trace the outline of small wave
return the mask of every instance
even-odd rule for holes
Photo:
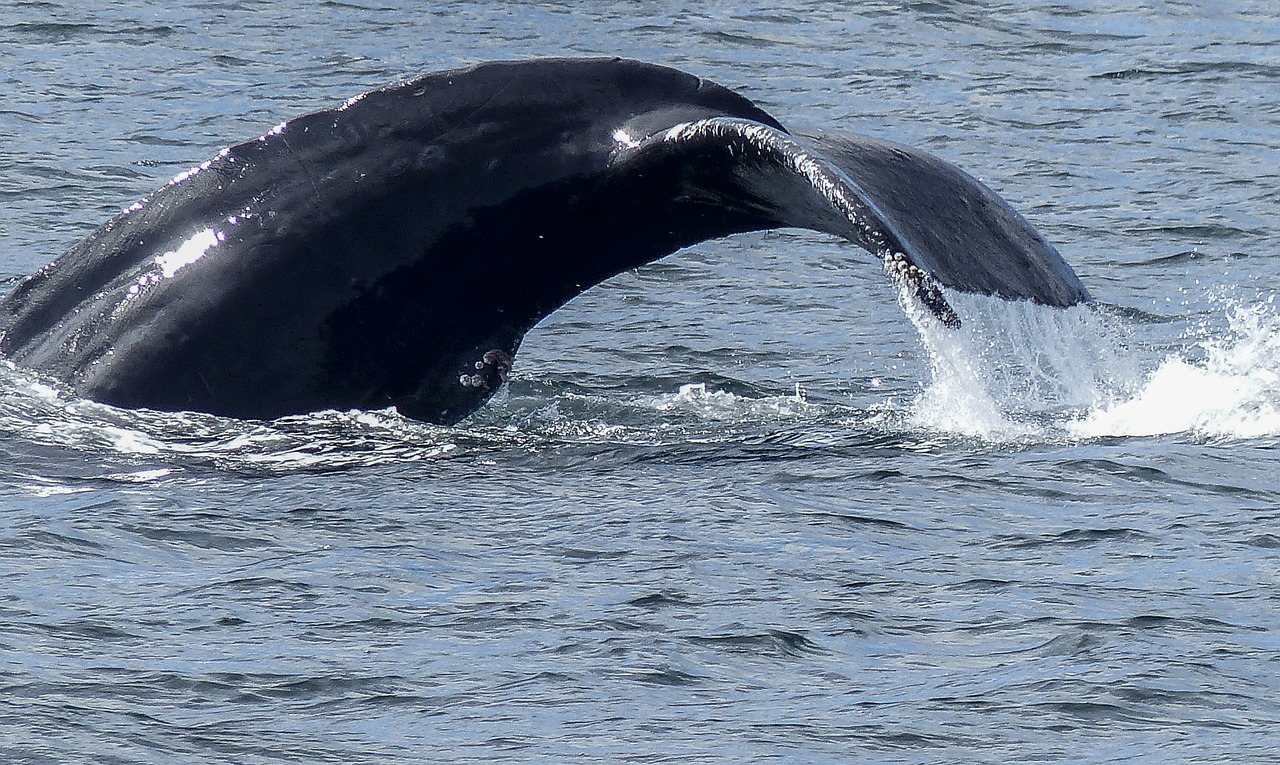
[[[63,42],[90,35],[99,33],[101,28],[96,25],[88,23],[43,22],[41,23],[21,23],[9,25],[3,28],[16,34],[29,35],[45,42]]]
[[[1113,70],[1089,75],[1093,79],[1104,79],[1121,80],[1199,77],[1207,81],[1213,81],[1229,76],[1260,79],[1270,81],[1280,75],[1280,67],[1270,64],[1265,64],[1248,61],[1227,60],[1223,61],[1203,61],[1173,62],[1163,65],[1142,66],[1119,70]]]
[[[224,470],[260,473],[339,469],[442,457],[456,450],[458,438],[450,431],[403,418],[392,410],[379,411],[321,412],[267,422],[244,421],[197,413],[126,410],[71,397],[6,361],[0,368],[0,432],[37,446],[114,455],[130,465],[122,471],[117,465],[98,477],[113,481],[144,482],[169,476],[174,468],[208,466]]]
[[[878,411],[862,411],[851,407],[811,402],[798,383],[791,394],[752,394],[724,389],[750,386],[693,382],[677,384],[675,390],[662,393],[630,393],[613,387],[592,392],[573,386],[537,385],[538,398],[500,394],[495,404],[468,422],[470,433],[504,433],[517,438],[525,449],[595,446],[640,449],[634,456],[640,458],[674,450],[706,457],[708,447],[729,446],[751,450],[774,448],[781,450],[823,448],[843,445],[845,438],[830,434],[833,427],[856,439],[867,437],[884,415]],[[667,454],[670,459],[682,459],[678,455]]]
[[[712,420],[773,419],[810,415],[820,411],[821,407],[807,402],[801,385],[796,383],[794,395],[751,398],[720,390],[709,390],[706,383],[682,384],[676,393],[642,398],[639,403],[660,412],[681,412]]]

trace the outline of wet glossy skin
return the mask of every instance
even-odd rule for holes
[[[266,418],[320,409],[396,407],[414,418],[449,424],[479,408],[505,380],[522,336],[544,316],[595,283],[698,241],[749,230],[798,225],[842,236],[883,257],[944,321],[955,320],[933,280],[952,288],[1065,306],[1089,297],[1057,252],[995,194],[955,168],[922,152],[859,138],[815,134],[798,139],[743,97],[673,69],[620,60],[546,60],[490,64],[426,76],[287,123],[180,176],[17,287],[0,305],[0,350],[16,362],[61,380],[79,395],[120,406],[203,411],[239,417]]]

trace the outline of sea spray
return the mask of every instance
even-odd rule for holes
[[[918,331],[930,360],[930,379],[913,405],[912,423],[917,427],[998,441],[1052,438],[1057,423],[1079,416],[1127,391],[1142,372],[1141,354],[1133,354],[1128,330],[1114,317],[1086,305],[1060,310],[1023,301],[1013,302],[976,295],[952,295],[948,297],[962,317],[963,325],[956,329],[944,327],[908,299],[903,300],[904,309]]]
[[[1129,436],[1186,433],[1205,438],[1254,438],[1280,435],[1280,319],[1273,296],[1253,304],[1228,303],[1225,310],[1226,330],[1201,327],[1187,349],[1168,354],[1130,396],[1099,406],[1073,426],[1074,433],[1086,436]]]
[[[1197,438],[1254,438],[1280,435],[1280,316],[1273,297],[1249,303],[1222,301],[1221,322],[1208,322],[1189,332],[1172,348],[1142,336],[1145,326],[1103,308],[1087,306],[1061,309],[970,295],[948,296],[962,317],[963,326],[954,330],[942,326],[907,299],[903,305],[919,333],[930,359],[930,378],[913,405],[911,423],[920,428],[995,441],[1054,441],[1115,436],[1143,436],[1185,433]]]

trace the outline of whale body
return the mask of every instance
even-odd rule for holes
[[[778,227],[802,227],[840,236],[880,258],[889,273],[944,324],[959,323],[940,287],[1064,307],[1090,300],[1087,290],[1054,248],[997,194],[953,165],[917,149],[860,136],[790,130],[739,93],[674,69],[622,59],[551,59],[492,63],[438,73],[359,96],[338,107],[293,119],[190,170],[102,226],[83,242],[22,282],[0,302],[0,354],[54,379],[79,396],[114,405],[264,419],[324,409],[396,407],[405,416],[452,425],[480,407],[503,384],[524,333],[574,296],[610,277],[709,238]]]

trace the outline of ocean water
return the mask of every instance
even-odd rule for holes
[[[948,333],[910,314],[869,256],[828,238],[785,230],[707,243],[593,288],[528,335],[508,390],[457,428],[426,427],[390,412],[330,412],[266,422],[122,411],[75,399],[20,370],[0,368],[0,762],[17,763],[785,762],[790,763],[1272,763],[1280,761],[1280,336],[1280,11],[1267,2],[599,2],[197,2],[4,2],[0,28],[0,278],[10,285],[179,172],[288,118],[423,72],[497,58],[617,54],[678,66],[746,93],[786,124],[875,135],[927,148],[986,180],[1054,240],[1099,301],[1068,312],[953,295],[965,327]]]

